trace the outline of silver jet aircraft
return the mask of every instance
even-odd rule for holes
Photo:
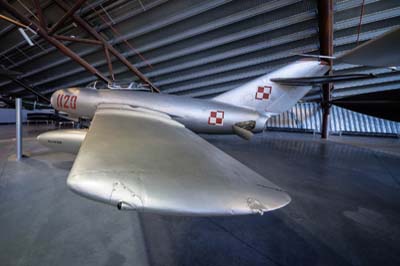
[[[324,75],[329,68],[326,64],[315,59],[304,59],[290,64],[209,100],[131,90],[104,90],[72,88],[58,90],[51,96],[51,103],[54,108],[76,117],[93,118],[89,130],[59,130],[44,133],[38,136],[39,142],[55,150],[78,153],[67,180],[68,187],[79,195],[117,207],[118,209],[181,215],[237,215],[268,212],[287,205],[291,199],[287,193],[279,187],[204,140],[194,133],[236,134],[248,140],[255,133],[263,132],[267,119],[288,110],[312,88],[311,84],[315,77]]]

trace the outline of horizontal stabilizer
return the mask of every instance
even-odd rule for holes
[[[291,53],[291,54],[303,57],[310,58],[326,59],[336,59],[336,57],[334,56],[318,55],[311,54]]]
[[[320,76],[308,77],[286,78],[275,78],[269,79],[273,82],[278,83],[284,85],[299,86],[303,86],[321,84],[336,82],[348,81],[361,79],[372,78],[377,77],[373,74],[349,74],[347,75],[342,75]]]
[[[400,65],[400,54],[398,50],[400,39],[400,27],[396,27],[395,29],[390,31],[375,39],[369,41],[347,52],[338,58],[337,57],[337,61],[343,62],[356,65],[372,66],[377,67],[391,67]]]

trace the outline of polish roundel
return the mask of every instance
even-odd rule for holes
[[[208,124],[211,125],[221,126],[223,125],[224,115],[224,111],[211,111],[208,120]]]
[[[272,87],[270,86],[259,86],[255,95],[255,99],[258,100],[269,100],[272,91]]]

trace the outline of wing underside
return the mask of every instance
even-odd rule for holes
[[[261,213],[282,207],[290,202],[290,197],[278,187],[241,163],[215,147],[166,115],[127,106],[102,106],[97,111],[69,175],[67,182],[71,189],[82,196],[125,209],[182,215],[220,215]]]

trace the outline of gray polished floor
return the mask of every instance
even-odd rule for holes
[[[259,216],[212,218],[175,217],[119,211],[114,208],[84,199],[67,190],[65,181],[74,159],[73,155],[52,152],[41,146],[33,138],[42,128],[31,127],[25,129],[24,150],[31,155],[18,163],[13,160],[14,147],[12,126],[0,126],[0,265],[224,265],[400,265],[400,139],[346,138],[335,137],[330,141],[322,141],[316,136],[289,133],[269,132],[258,136],[249,143],[234,136],[204,136],[212,143],[287,190],[293,198],[291,204],[280,210]]]

